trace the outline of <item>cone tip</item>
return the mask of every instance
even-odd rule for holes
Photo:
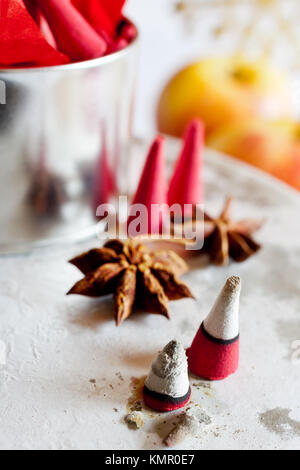
[[[240,290],[242,281],[241,282],[241,278],[238,276],[231,276],[231,277],[227,279],[226,283],[226,287],[233,292],[239,290]]]
[[[164,144],[165,138],[165,137],[161,135],[157,135],[153,142],[153,145],[162,146]]]
[[[204,125],[203,121],[198,118],[193,118],[188,124],[186,128],[186,131],[187,135],[191,132],[199,132],[203,133],[204,131]]]
[[[184,351],[183,345],[180,342],[175,339],[174,339],[168,343],[163,350],[163,354],[164,353],[171,358],[172,358],[175,356],[181,355],[182,351]]]

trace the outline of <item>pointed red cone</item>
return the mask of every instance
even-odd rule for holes
[[[239,362],[239,302],[241,286],[241,281],[239,277],[234,276],[228,279],[215,304],[210,313],[200,327],[191,347],[187,351],[189,370],[196,375],[203,378],[211,380],[221,380],[236,372]]]
[[[165,171],[165,160],[163,151],[164,141],[164,137],[158,136],[155,140],[150,149],[140,180],[136,193],[129,211],[128,226],[129,236],[148,233],[157,234],[161,232],[163,217],[167,207]],[[136,215],[133,206],[138,204],[144,206],[145,210],[143,214]]]
[[[3,66],[16,66],[20,65],[24,66],[28,65],[33,66],[46,66],[66,64],[70,61],[65,55],[56,50],[47,42],[33,18],[26,9],[22,0],[2,0],[0,7],[0,64]]]
[[[93,28],[73,5],[67,0],[37,0],[38,5],[45,17],[51,29],[60,50],[69,56],[72,61],[78,61],[92,59],[102,57],[105,53],[107,49],[107,45],[105,41]]]
[[[168,194],[168,203],[170,207],[174,204],[180,204],[186,216],[191,216],[193,211],[192,207],[188,208],[184,208],[184,204],[194,205],[202,202],[203,197],[202,176],[202,152],[204,144],[204,127],[201,121],[194,119],[188,126],[185,133],[183,149],[177,162],[170,183]]]

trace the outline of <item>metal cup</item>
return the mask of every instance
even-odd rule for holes
[[[94,233],[96,221],[96,207],[100,204],[110,202],[119,194],[128,193],[131,131],[136,74],[138,39],[122,51],[94,60],[62,66],[38,68],[0,70],[1,98],[0,103],[0,253],[17,252],[55,243],[68,242]]]

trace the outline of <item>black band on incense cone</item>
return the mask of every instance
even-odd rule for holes
[[[234,338],[233,339],[225,340],[213,337],[213,336],[208,333],[205,329],[204,322],[201,325],[201,330],[204,336],[211,341],[216,343],[218,344],[227,345],[232,344],[238,340],[240,336],[239,334]]]
[[[189,387],[188,391],[184,396],[180,397],[173,397],[156,392],[149,389],[144,385],[144,387],[143,392],[154,399],[158,400],[162,402],[168,403],[176,405],[180,404],[188,400],[190,396],[191,392],[191,387]]]

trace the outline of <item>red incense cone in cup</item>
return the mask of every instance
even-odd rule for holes
[[[131,206],[129,210],[128,227],[129,236],[133,236],[141,234],[157,234],[161,232],[163,217],[166,211],[167,207],[165,171],[165,160],[163,151],[164,141],[164,137],[158,136],[153,143],[151,147],[141,176],[136,193]],[[141,213],[135,205],[142,205],[142,211]]]
[[[121,20],[122,16],[122,10],[126,0],[72,0],[72,2],[76,7],[93,27],[96,31],[102,35],[105,33],[111,40],[115,37],[117,29],[118,24]]]
[[[168,196],[169,207],[175,204],[180,204],[183,212],[186,216],[191,216],[193,211],[192,205],[195,205],[202,202],[203,197],[202,178],[202,152],[204,144],[204,127],[201,121],[194,119],[188,126],[185,133],[183,148],[176,164],[173,175],[170,181]],[[184,207],[186,203],[192,206],[191,207]]]
[[[24,66],[46,66],[66,64],[70,61],[66,56],[53,48],[43,36],[37,24],[27,10],[22,0],[2,0],[0,7],[0,62],[1,66],[13,67],[21,65]]]
[[[107,52],[107,45],[105,41],[94,29],[74,6],[67,0],[36,0],[38,5],[45,17],[51,29],[60,50],[70,57],[71,61],[78,61],[92,59],[101,57]]]
[[[126,18],[124,18],[121,25],[120,30],[120,36],[125,39],[129,42],[136,38],[137,34],[137,29],[135,25]]]
[[[40,10],[37,6],[35,2],[35,0],[23,0],[26,7],[29,12],[39,27],[42,34],[49,44],[56,49],[57,49],[57,45],[51,30],[44,16]]]
[[[109,53],[112,53],[117,52],[127,47],[128,43],[129,42],[125,39],[121,37],[120,37],[111,45],[109,49]]]
[[[237,371],[239,362],[239,302],[241,287],[241,281],[239,277],[233,276],[227,280],[225,285],[208,316],[201,325],[195,338],[191,346],[187,351],[189,370],[196,375],[209,380],[221,380]]]
[[[177,341],[173,340],[157,356],[152,365],[151,370],[145,382],[143,390],[143,396],[145,404],[154,410],[162,412],[173,411],[183,407],[190,401],[191,391],[188,376],[187,358],[182,344]]]

